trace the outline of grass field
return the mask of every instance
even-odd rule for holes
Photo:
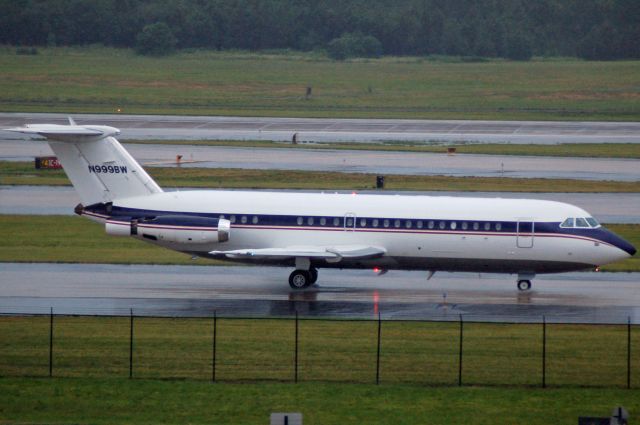
[[[221,188],[283,189],[354,190],[375,189],[375,174],[276,170],[219,169],[209,168],[145,167],[150,174],[162,187]],[[640,192],[640,182],[596,181],[548,179],[522,179],[491,177],[461,177],[398,175],[388,175],[385,181],[385,189],[390,190],[444,191],[501,191],[524,192],[565,192],[569,186],[572,192]],[[0,184],[9,185],[71,185],[63,170],[35,170],[33,163],[0,161]]]
[[[545,389],[464,387],[460,388],[438,388],[409,385],[381,385],[310,383],[292,384],[284,383],[232,384],[214,385],[205,382],[109,379],[12,379],[0,379],[0,422],[13,424],[30,423],[155,424],[227,424],[260,425],[268,423],[271,412],[302,412],[305,425],[382,424],[418,424],[447,425],[456,423],[474,425],[514,424],[545,425],[552,423],[575,424],[579,416],[608,417],[615,406],[622,405],[628,409],[632,418],[637,417],[640,407],[640,391],[611,389]]]
[[[581,325],[547,324],[546,355],[546,384],[551,387],[627,387],[627,325]],[[216,349],[215,378],[216,382],[267,381],[295,382],[295,319],[252,319],[218,318],[216,322]],[[540,387],[542,383],[542,324],[506,324],[465,322],[463,336],[462,384],[470,385]],[[457,386],[459,382],[459,322],[442,322],[382,321],[379,383]],[[172,379],[213,380],[213,318],[158,318],[136,317],[134,323],[132,374],[136,379]],[[298,381],[304,382],[376,383],[377,321],[360,321],[300,319],[298,334]],[[125,378],[129,376],[129,317],[55,316],[53,328],[52,374],[56,377],[85,378]],[[49,375],[49,316],[0,316],[0,377],[45,377]],[[635,349],[630,359],[632,385],[638,388],[637,377],[640,372],[640,353]],[[631,332],[631,346],[640,344],[640,328],[633,326]]]
[[[0,215],[0,234],[4,235],[0,242],[0,262],[45,262],[90,263],[141,264],[190,264],[204,265],[221,264],[221,262],[201,259],[193,260],[187,255],[154,246],[132,238],[106,236],[103,226],[79,217],[61,216]],[[640,246],[640,225],[630,224],[612,224],[606,226],[636,246]],[[640,271],[640,257],[637,255],[624,261],[603,267],[604,271]]]
[[[530,144],[452,143],[434,142],[426,144],[422,143],[398,142],[372,143],[356,143],[352,142],[334,143],[327,143],[319,142],[294,144],[273,141],[255,140],[129,140],[125,143],[148,144],[183,145],[212,146],[234,146],[267,148],[312,149],[383,151],[421,152],[445,153],[449,147],[456,147],[456,154],[516,155],[523,156],[584,157],[601,157],[631,159],[640,158],[640,144],[622,143],[557,144],[553,145]]]
[[[640,83],[640,61],[589,62],[577,60],[534,60],[530,62],[514,62],[499,60],[471,63],[445,61],[425,58],[388,58],[335,62],[318,55],[298,53],[264,54],[241,52],[184,52],[165,58],[139,57],[131,51],[93,47],[40,49],[40,54],[33,56],[16,56],[14,47],[2,47],[0,53],[0,110],[9,111],[103,112],[223,115],[424,118],[557,120],[638,120],[640,116],[637,87]],[[313,88],[311,99],[304,99],[307,85]]]

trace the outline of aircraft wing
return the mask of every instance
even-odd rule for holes
[[[349,246],[337,246],[333,247],[311,246],[287,247],[281,248],[244,249],[225,251],[211,251],[209,254],[219,256],[226,256],[227,258],[283,259],[300,257],[305,258],[324,259],[330,262],[340,262],[343,258],[354,259],[366,259],[379,257],[387,253],[384,248],[360,245],[353,245]]]

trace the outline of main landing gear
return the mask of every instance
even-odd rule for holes
[[[520,274],[518,275],[517,286],[518,290],[523,291],[527,291],[531,289],[532,285],[531,278],[532,280],[535,275],[533,274]]]
[[[318,278],[318,272],[316,268],[311,268],[308,270],[301,270],[297,269],[292,272],[289,277],[289,284],[291,288],[297,290],[306,288],[316,282]]]

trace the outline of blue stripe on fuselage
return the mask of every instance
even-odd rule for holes
[[[223,216],[227,219],[233,216],[237,217],[234,225],[241,225],[246,228],[254,228],[269,227],[306,228],[334,230],[345,228],[346,216],[302,216],[303,224],[298,224],[298,220],[301,216],[295,215],[267,215],[244,213],[233,214],[225,213],[203,213],[149,210],[95,204],[84,208],[85,210],[96,213],[109,215],[114,219],[139,219],[166,216],[184,216],[217,219]],[[355,217],[355,226],[348,226],[348,229],[360,230],[391,231],[416,231],[448,233],[492,233],[498,235],[507,233],[516,233],[518,229],[518,221],[512,221],[446,220],[448,219],[371,217]],[[535,233],[563,235],[588,238],[615,246],[633,256],[636,252],[636,248],[628,242],[605,228],[560,228],[560,222],[535,222]],[[179,218],[167,217],[162,222],[169,225],[180,225],[185,222]],[[248,217],[245,223],[239,223],[242,216]],[[319,224],[321,217],[326,219],[326,225]],[[257,225],[252,223],[253,217],[258,217]],[[378,225],[373,227],[372,220],[378,220]],[[473,229],[473,223],[478,223],[479,229]],[[308,218],[313,218],[313,225],[308,224]],[[389,227],[384,226],[384,220],[389,220]],[[422,227],[417,227],[417,221],[422,221]],[[495,230],[498,223],[502,226],[500,230]],[[489,224],[491,229],[485,230],[485,224]],[[366,220],[366,224],[361,226],[361,219]],[[407,221],[411,221],[411,227],[406,227]],[[455,230],[451,226],[452,221],[456,223]],[[395,226],[396,221],[400,221],[400,227]],[[444,229],[439,226],[442,221],[445,225]],[[338,219],[338,224],[334,226],[334,219]],[[465,230],[462,223],[468,223]],[[434,223],[434,227],[429,227],[430,222]]]

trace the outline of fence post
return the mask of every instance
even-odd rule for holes
[[[134,310],[130,309],[130,336],[129,357],[129,378],[132,379],[133,375],[133,349],[134,327],[134,320],[133,311]]]
[[[542,387],[546,389],[546,319],[544,315],[543,314],[543,319],[542,326],[543,324],[542,341]]]
[[[463,351],[463,321],[462,314],[460,314],[459,317],[459,326],[460,324],[459,331],[460,331],[459,336],[459,362],[458,385],[462,387],[462,383]]]
[[[217,332],[217,313],[214,309],[213,325],[213,329],[212,352],[212,382],[216,382],[216,354]]]
[[[50,322],[49,343],[49,377],[52,377],[53,367],[53,328],[54,322],[53,309],[51,306],[50,311]]]
[[[295,314],[295,343],[294,366],[294,382],[297,383],[298,381],[298,360],[299,338],[299,325],[298,312],[296,309]]]
[[[629,315],[628,319],[627,328],[627,389],[631,389],[631,319]]]
[[[381,342],[381,315],[379,311],[378,314],[378,323],[377,344],[377,351],[376,372],[376,385],[380,384],[379,383],[380,371],[380,364]]]

